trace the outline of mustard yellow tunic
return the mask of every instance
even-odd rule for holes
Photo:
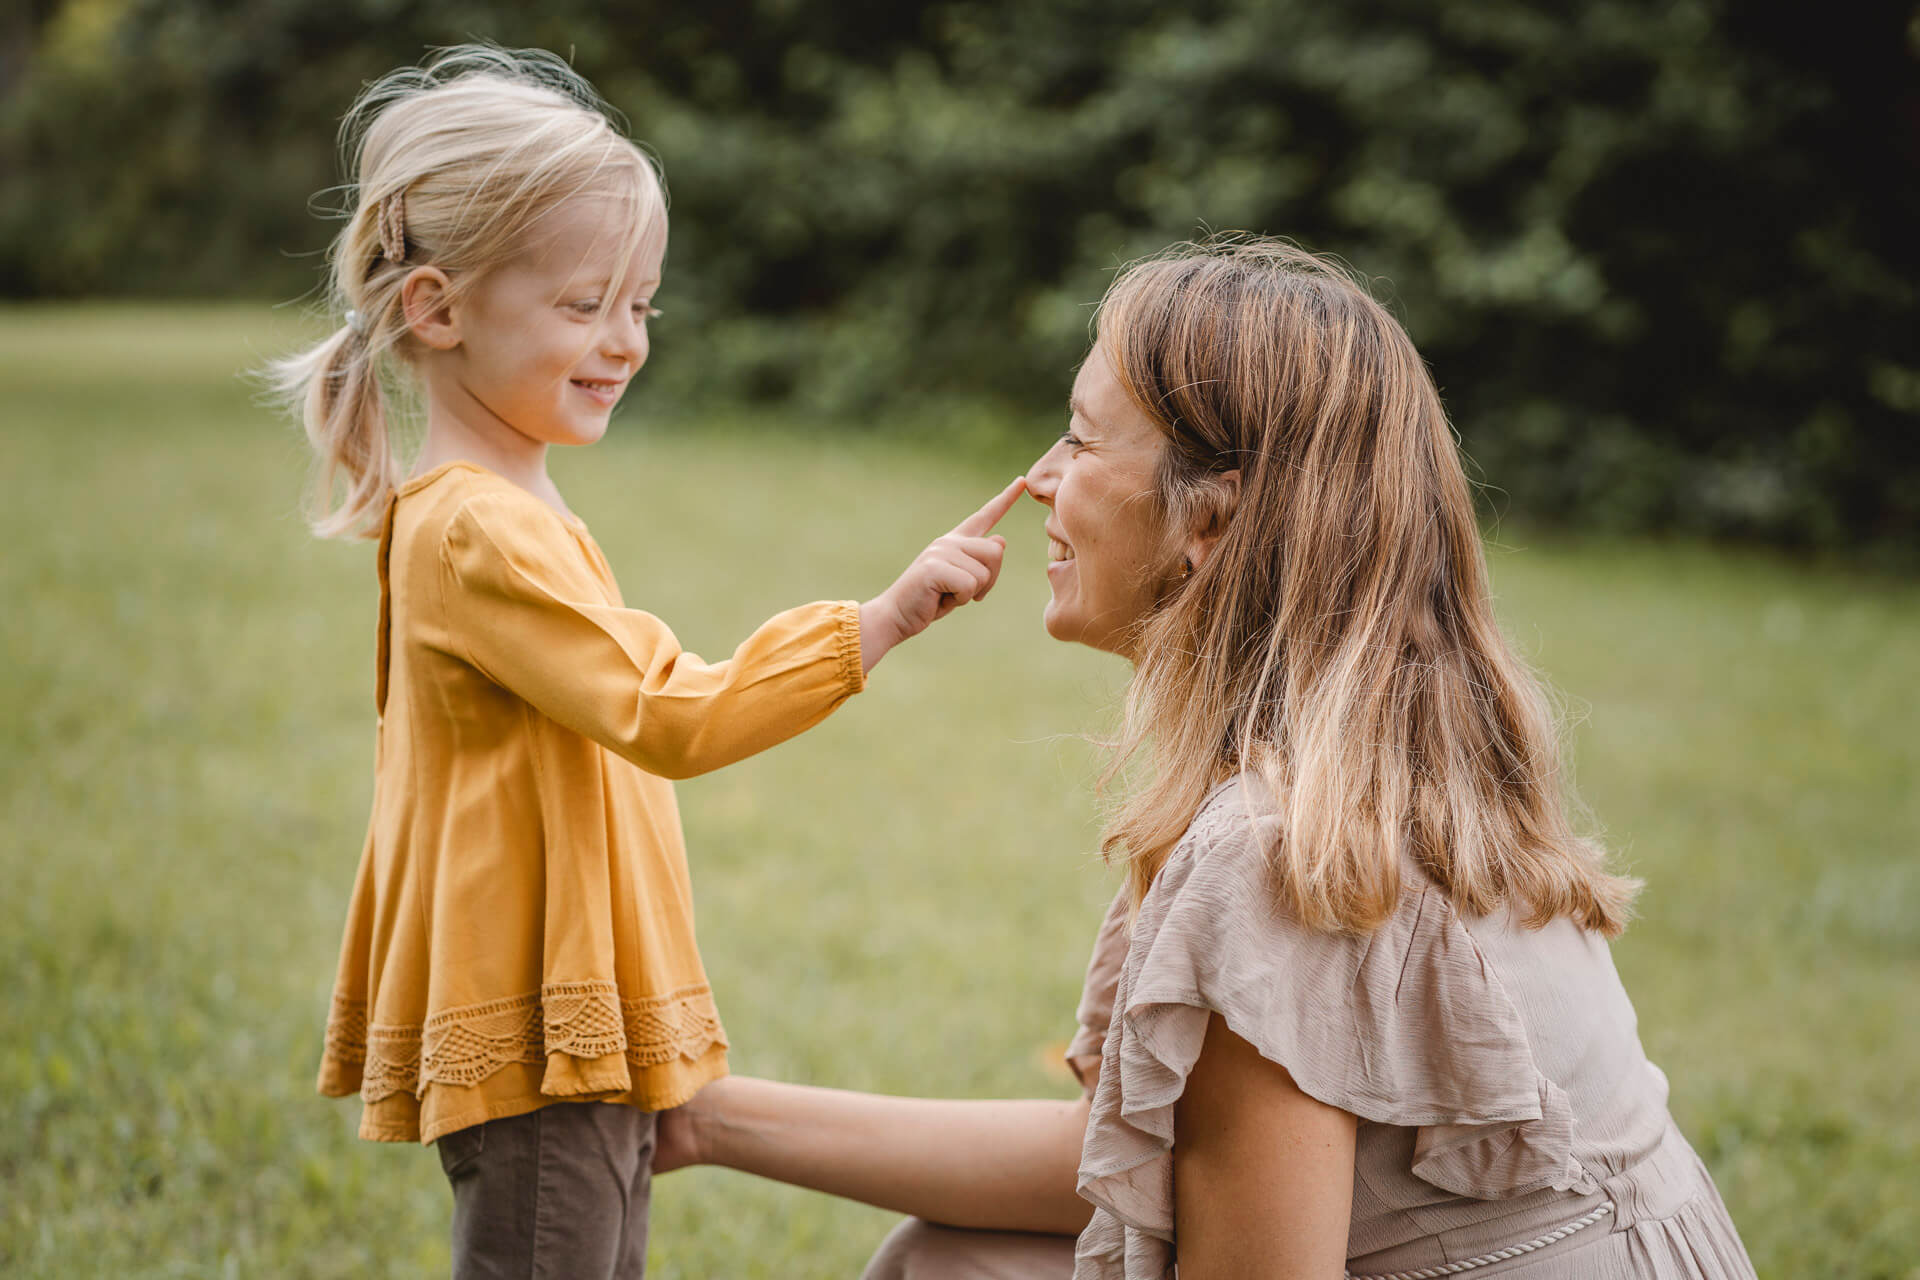
[[[726,1040],[696,947],[684,845],[671,778],[694,776],[765,749],[817,723],[863,684],[857,607],[849,602],[816,603],[775,616],[718,664],[684,651],[660,619],[624,607],[609,566],[583,525],[481,467],[454,462],[404,484],[389,505],[378,552],[382,592],[376,697],[379,714],[373,811],[346,925],[318,1085],[326,1096],[362,1095],[361,1137],[414,1142],[565,1099],[609,1101],[654,1111],[676,1105],[726,1071]]]

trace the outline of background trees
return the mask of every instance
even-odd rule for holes
[[[1051,412],[1085,343],[1088,308],[1117,262],[1206,228],[1276,232],[1340,254],[1380,282],[1433,365],[1465,441],[1505,507],[1599,527],[1698,530],[1898,557],[1920,542],[1920,368],[1913,323],[1920,203],[1920,21],[1912,4],[1863,2],[1807,13],[1725,0],[1364,0],[1336,5],[1295,0],[950,0],[944,3],[722,0],[701,4],[552,0],[535,13],[495,0],[34,0],[0,24],[0,293],[22,298],[98,294],[296,296],[314,284],[327,229],[308,215],[309,194],[338,181],[332,125],[360,82],[435,45],[476,36],[569,51],[663,159],[676,213],[659,378],[684,394],[777,398],[843,423],[929,423],[924,401]]]

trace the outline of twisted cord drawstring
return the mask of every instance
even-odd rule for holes
[[[1616,1206],[1610,1200],[1593,1211],[1545,1235],[1525,1243],[1457,1262],[1431,1268],[1362,1276],[1346,1271],[1347,1280],[1436,1280],[1527,1254],[1555,1243],[1582,1230],[1614,1212]]]

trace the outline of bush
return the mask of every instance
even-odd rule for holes
[[[1576,0],[1550,7],[1513,0],[1209,1],[1171,10],[1139,0],[983,0],[853,7],[824,0],[720,0],[697,7],[557,0],[535,16],[496,1],[37,0],[16,38],[31,54],[0,118],[0,291],[19,296],[119,293],[297,294],[314,284],[324,231],[306,216],[306,195],[332,181],[331,125],[361,81],[436,44],[477,36],[569,50],[663,158],[676,200],[663,351],[681,334],[700,345],[662,367],[683,394],[776,398],[853,423],[888,422],[903,401],[934,394],[1050,412],[1086,342],[1088,309],[1117,263],[1208,227],[1273,231],[1343,256],[1379,280],[1433,364],[1466,443],[1505,504],[1525,514],[1608,528],[1697,530],[1808,547],[1862,546],[1897,558],[1920,541],[1920,366],[1911,339],[1920,193],[1913,37],[1902,5],[1851,4],[1804,24],[1791,11],[1719,0]]]

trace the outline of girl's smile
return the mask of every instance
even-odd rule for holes
[[[581,390],[592,400],[610,410],[619,401],[629,380],[625,378],[606,380],[599,380],[583,378],[570,379],[571,385]]]

